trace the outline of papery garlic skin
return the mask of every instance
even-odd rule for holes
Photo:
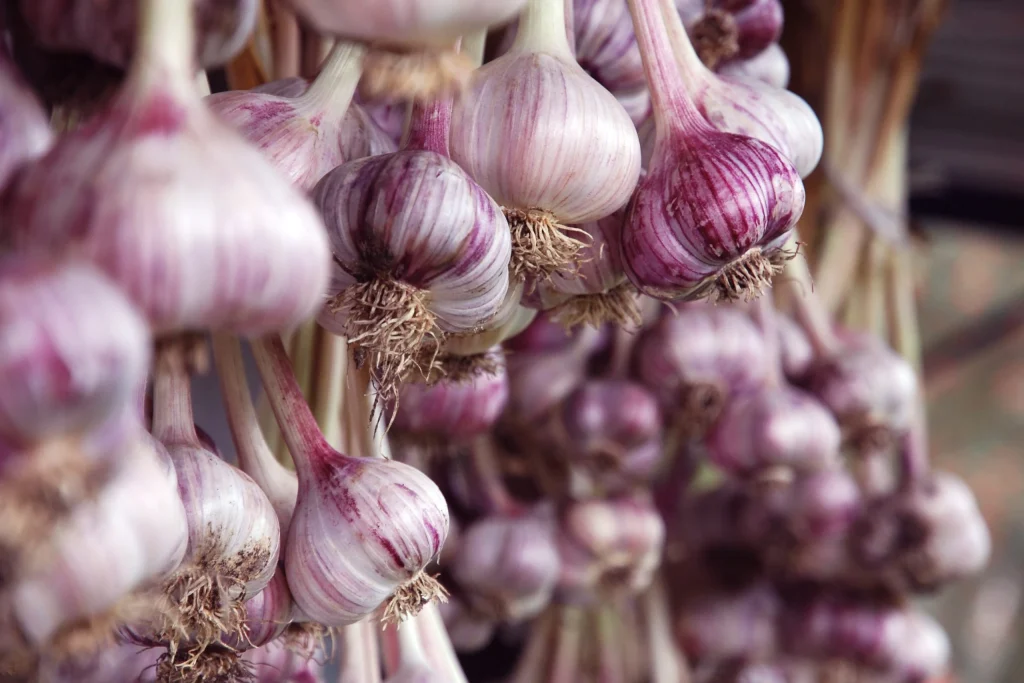
[[[502,304],[483,330],[477,332],[458,335],[450,335],[445,340],[442,353],[447,356],[468,357],[486,353],[493,347],[519,334],[533,322],[538,311],[520,305],[525,284],[522,280],[510,285]]]
[[[23,83],[5,49],[0,52],[0,191],[4,188],[12,174],[22,165],[41,156],[52,146],[54,138],[46,113],[35,94]]]
[[[515,50],[479,69],[471,90],[460,98],[454,107],[451,143],[452,156],[502,207],[522,210],[541,209],[551,212],[562,224],[577,224],[602,219],[626,205],[639,177],[640,163],[639,141],[630,118],[617,99],[593,80],[569,55]],[[510,102],[511,110],[497,105]]]
[[[250,477],[208,451],[185,444],[165,443],[177,473],[179,492],[187,514],[189,530],[188,560],[211,574],[229,577],[240,581],[241,590],[236,598],[254,597],[269,584],[274,575],[280,550],[281,534],[277,515],[265,494]]]
[[[310,317],[322,303],[330,256],[322,224],[312,205],[254,150],[207,111],[195,93],[191,68],[180,44],[188,44],[187,6],[159,0],[147,19],[152,32],[165,31],[144,45],[121,92],[104,113],[64,136],[47,155],[23,171],[11,192],[3,220],[3,237],[16,247],[53,252],[71,251],[95,263],[127,293],[158,334],[184,330],[218,328],[249,335],[290,327]]]
[[[100,426],[113,416],[125,413],[145,383],[150,363],[150,337],[147,325],[125,297],[103,274],[87,263],[12,255],[0,258],[0,437],[26,444],[61,435],[77,436]]]
[[[459,36],[506,22],[522,10],[526,0],[386,0],[368,5],[360,0],[288,0],[298,13],[323,32],[376,43],[413,46],[444,46],[454,43]]]
[[[120,67],[128,67],[134,53],[140,1],[136,0],[20,0],[21,12],[38,40],[50,50],[84,52],[101,61]],[[259,0],[192,0],[195,5],[196,55],[200,64],[207,69],[222,66],[243,48],[255,28],[259,11]]]
[[[444,333],[467,333],[481,329],[502,306],[509,286],[507,270],[511,252],[511,241],[506,221],[496,203],[455,163],[434,151],[408,150],[389,155],[363,159],[343,165],[330,173],[313,190],[313,198],[323,213],[335,258],[329,292],[332,297],[362,282],[387,277],[427,293],[426,307],[436,318],[435,324]],[[319,323],[336,334],[346,334],[348,321],[343,310],[332,310],[329,305],[318,318]]]
[[[146,580],[155,579],[174,569],[186,554],[188,530],[184,507],[178,496],[173,467],[160,446],[141,435],[130,453],[126,453],[116,474],[92,503],[83,504],[59,527],[37,565],[31,567],[11,589],[11,601],[15,618],[26,639],[34,646],[42,645],[61,627],[83,617],[99,614]]]
[[[314,461],[310,479],[304,479],[300,468],[300,496],[290,528],[285,558],[286,576],[296,604],[308,618],[328,626],[344,626],[361,620],[382,604],[401,585],[417,578],[427,564],[439,554],[448,531],[449,515],[443,494],[434,482],[413,467],[389,460],[353,458],[323,453]]]

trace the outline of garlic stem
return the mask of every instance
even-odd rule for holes
[[[370,620],[364,620],[343,628],[340,635],[341,664],[338,683],[380,683],[381,679],[378,657],[377,638],[370,625]]]
[[[314,454],[332,451],[321,431],[301,391],[279,335],[275,334],[252,342],[252,348],[265,390],[289,451],[296,465],[296,469],[301,486],[309,479],[308,485],[313,486],[312,458]]]
[[[186,368],[184,358],[180,348],[170,347],[159,352],[158,364],[154,382],[153,399],[154,405],[152,431],[153,436],[164,444],[179,444],[203,448],[195,428],[191,398],[191,379]]]
[[[829,316],[815,290],[808,264],[804,256],[798,253],[795,258],[789,259],[785,265],[785,275],[790,284],[797,319],[806,332],[817,356],[824,358],[833,356],[838,347],[838,341],[835,336]],[[799,239],[795,230],[794,230],[785,248],[797,250]]]
[[[675,128],[693,126],[708,127],[707,123],[696,107],[687,89],[674,48],[668,25],[674,21],[681,22],[676,11],[672,10],[673,16],[666,18],[663,11],[659,6],[660,0],[628,0],[646,78],[651,95],[656,129],[659,138],[664,138]]]
[[[235,446],[240,469],[251,477],[267,495],[279,517],[282,531],[286,531],[296,502],[298,486],[296,475],[275,459],[260,427],[245,374],[240,342],[237,337],[224,333],[214,333],[213,338],[213,351],[229,425]]]
[[[514,673],[509,683],[536,683],[543,680],[544,665],[551,652],[551,639],[554,635],[558,625],[554,608],[550,608],[531,625],[527,642],[525,647],[521,654]]]
[[[557,625],[555,630],[556,638],[548,674],[545,679],[549,683],[572,683],[576,681],[580,663],[583,624],[584,622],[582,609],[570,606],[560,606],[559,611]]]
[[[440,611],[436,602],[432,602],[423,608],[414,620],[428,659],[436,672],[449,683],[469,683],[461,666],[445,627]]]
[[[597,679],[597,683],[626,683],[626,674],[623,649],[624,642],[616,637],[616,626],[615,622],[618,618],[615,613],[614,608],[603,604],[596,615],[597,642],[599,657],[599,671]]]
[[[765,355],[769,362],[769,372],[767,380],[770,386],[779,387],[783,385],[782,357],[777,316],[773,295],[770,290],[763,293],[753,304],[753,313],[764,338],[766,351]]]
[[[303,101],[316,111],[325,114],[330,120],[340,120],[348,110],[362,74],[362,64],[365,48],[358,44],[340,40],[332,49],[322,69],[302,97]]]
[[[405,149],[431,151],[450,159],[449,142],[453,103],[451,96],[445,96],[426,103],[415,102],[412,106]]]
[[[691,678],[683,655],[675,645],[671,630],[670,618],[668,610],[668,598],[660,579],[655,580],[642,599],[647,622],[647,641],[650,647],[651,683],[689,683]]]
[[[573,52],[569,42],[566,27],[565,0],[529,0],[526,8],[520,17],[515,40],[511,52],[542,52],[575,60]]]
[[[508,491],[501,476],[496,458],[495,447],[492,438],[488,435],[483,435],[477,439],[471,451],[471,464],[474,483],[480,486],[482,495],[488,513],[494,515],[511,514],[519,507]]]
[[[194,27],[193,23],[194,3],[180,0],[141,0],[138,28],[138,46],[130,68],[129,79],[143,86],[171,85],[177,88],[186,87],[192,90],[193,77]]]

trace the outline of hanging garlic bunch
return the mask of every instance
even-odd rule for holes
[[[360,75],[364,48],[341,41],[335,46],[324,67],[311,86],[295,97],[252,91],[230,91],[206,97],[206,104],[220,119],[234,128],[261,150],[274,167],[283,172],[297,189],[308,192],[327,173],[347,160],[359,158],[344,146],[343,132],[350,119],[347,112]]]
[[[46,156],[26,168],[10,191],[0,235],[19,248],[57,252],[71,250],[96,263],[127,292],[158,334],[215,327],[250,334],[290,327],[311,316],[321,304],[328,274],[329,252],[322,225],[313,208],[262,157],[206,111],[195,89],[192,61],[192,3],[173,0],[140,1],[140,39],[128,77],[119,94],[102,114],[62,137]]]
[[[428,477],[409,465],[374,457],[360,458],[342,455],[327,444],[301,394],[280,339],[263,339],[253,347],[263,383],[297,469],[299,484],[298,499],[290,527],[285,558],[286,575],[293,598],[305,616],[327,626],[342,626],[360,621],[387,601],[384,621],[398,621],[419,611],[422,606],[443,595],[443,588],[423,570],[439,553],[448,531],[449,517],[443,494]]]
[[[508,291],[509,235],[505,220],[493,199],[447,156],[451,101],[438,101],[431,105],[415,107],[409,139],[402,150],[394,154],[368,158],[345,164],[326,175],[312,193],[326,221],[335,259],[329,301],[317,320],[330,331],[347,337],[350,343],[370,354],[381,390],[386,394],[425,356],[428,364],[440,338],[449,333],[467,333],[483,328],[501,307]]]
[[[165,581],[164,590],[173,607],[168,624],[160,624],[154,633],[143,636],[161,643],[168,643],[173,657],[181,640],[190,654],[200,653],[223,634],[230,637],[240,634],[245,618],[245,602],[258,594],[270,583],[276,568],[280,549],[281,533],[277,516],[268,498],[254,481],[206,448],[197,436],[192,415],[190,381],[180,349],[166,347],[161,351],[155,380],[153,433],[167,448],[176,470],[179,490],[188,517],[189,539],[186,563]]]
[[[6,186],[8,180],[21,165],[42,156],[53,144],[53,136],[45,113],[36,95],[23,84],[4,47],[0,52],[0,191]]]
[[[99,60],[122,68],[127,67],[134,57],[138,38],[136,31],[141,3],[137,0],[21,0],[20,5],[23,16],[39,41],[48,48],[59,51],[84,52]],[[205,68],[215,68],[223,65],[242,49],[256,25],[259,8],[259,0],[190,0],[195,6],[195,54],[200,65]]]
[[[513,49],[478,70],[473,87],[459,99],[454,110],[451,145],[453,158],[503,207],[512,230],[514,275],[542,279],[573,262],[583,244],[566,226],[601,220],[627,204],[640,173],[639,139],[629,117],[619,102],[576,63],[566,35],[563,0],[531,0],[521,20]]]

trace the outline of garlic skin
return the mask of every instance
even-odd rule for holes
[[[480,651],[493,640],[497,627],[496,622],[478,615],[473,612],[457,598],[452,597],[446,602],[438,606],[444,620],[445,630],[449,636],[453,646],[457,652],[467,654]]]
[[[129,65],[135,52],[137,39],[136,32],[141,3],[137,0],[20,0],[22,14],[38,40],[49,49],[60,51],[84,52],[103,62],[124,68]],[[259,0],[192,0],[195,6],[195,55],[203,68],[215,68],[225,64],[242,49],[256,26],[259,7]]]
[[[19,167],[41,156],[52,146],[54,138],[47,116],[38,98],[25,84],[17,72],[5,49],[0,52],[0,190],[6,187],[8,180]]]
[[[766,382],[771,368],[764,337],[758,327],[741,311],[731,308],[692,304],[681,307],[675,315],[664,315],[640,335],[633,350],[633,376],[657,396],[667,424],[675,427],[688,425],[707,427],[717,416],[729,395],[758,387]]]
[[[758,54],[779,39],[783,25],[783,8],[780,0],[713,0],[708,2],[699,18],[686,21],[687,30],[703,63],[712,69],[723,63],[750,58]]]
[[[447,533],[449,517],[443,494],[429,478],[412,467],[393,461],[354,458],[323,452],[311,473],[315,478],[305,479],[300,469],[300,495],[290,529],[285,557],[287,581],[298,606],[310,619],[331,627],[353,624],[371,613],[403,584],[416,579],[431,560],[438,555]]]
[[[190,4],[172,0],[154,0],[144,16],[145,35],[126,83],[109,108],[90,122],[63,136],[45,157],[25,169],[11,189],[2,234],[16,248],[62,253],[70,250],[97,265],[123,289],[144,314],[156,334],[210,328],[253,334],[290,327],[310,317],[321,306],[331,257],[321,221],[308,201],[285,181],[259,154],[206,110],[195,92],[193,70],[185,47],[190,43]]]
[[[251,673],[255,676],[254,683],[314,683],[321,680],[323,673],[322,656],[308,656],[304,653],[295,651],[291,646],[286,637],[279,637],[259,647],[247,650],[242,654],[242,658],[251,665]]]
[[[228,647],[238,651],[244,651],[264,646],[281,636],[288,627],[295,612],[294,606],[283,570],[278,566],[271,581],[260,591],[245,602],[246,617],[243,629],[236,634],[227,634],[220,642]]]
[[[11,602],[15,620],[28,642],[34,647],[43,645],[63,626],[85,617],[101,613],[144,582],[159,577],[175,568],[185,555],[188,538],[186,514],[178,494],[173,467],[160,446],[142,434],[123,458],[116,474],[93,502],[83,504],[58,528],[35,564],[29,566],[11,590]]]
[[[149,328],[124,296],[105,276],[87,263],[18,255],[0,256],[0,438],[28,445],[43,439],[64,435],[77,436],[95,429],[115,415],[126,413],[145,384],[151,358]]]
[[[740,80],[746,82],[753,80],[760,81],[775,88],[783,89],[788,86],[790,75],[790,67],[789,60],[780,46],[773,43],[760,53],[748,59],[732,61],[722,65],[717,69],[717,73],[727,78]]]
[[[504,356],[498,348],[488,353],[487,364],[491,366],[467,378],[443,378],[434,383],[405,382],[400,388],[397,408],[392,425],[397,431],[412,435],[433,436],[448,440],[467,439],[489,431],[504,409],[508,398],[508,379]]]
[[[836,465],[840,455],[841,435],[839,425],[827,408],[811,395],[789,386],[773,386],[734,396],[727,404],[706,439],[710,460],[733,476],[751,476],[776,467],[811,471]]]
[[[519,334],[529,326],[537,315],[537,311],[520,305],[525,286],[524,282],[520,281],[515,284],[511,283],[501,306],[483,330],[473,333],[447,336],[441,351],[444,355],[452,357],[464,357],[475,356],[486,353],[492,348]]]
[[[566,51],[534,51],[527,42],[478,70],[473,88],[459,99],[454,110],[451,142],[452,156],[503,207],[527,210],[540,208],[553,213],[562,224],[577,224],[600,220],[625,206],[639,178],[640,162],[639,141],[628,114],[614,97],[593,80]],[[515,102],[512,113],[494,105],[498,102]]]
[[[522,10],[526,0],[386,0],[371,5],[355,0],[287,0],[289,4],[319,31],[362,41],[400,46],[446,46],[452,44],[459,36],[507,22]]]
[[[208,96],[205,100],[208,107],[224,122],[231,126],[255,145],[274,166],[285,174],[295,187],[305,192],[311,190],[322,177],[348,159],[357,158],[345,146],[344,131],[349,118],[347,112],[360,75],[364,48],[351,44],[341,43],[334,47],[325,67],[310,87],[302,89],[302,94],[292,98],[261,92],[229,91]],[[279,89],[289,91],[293,89],[292,83],[284,83]]]
[[[552,521],[539,515],[527,513],[519,516],[494,515],[483,518],[465,530],[451,568],[454,579],[465,592],[464,599],[479,614],[500,621],[521,621],[537,615],[549,604],[559,577],[560,561]]]
[[[631,595],[641,592],[649,586],[660,564],[665,532],[663,521],[649,500],[637,497],[606,500],[591,500],[573,503],[562,515],[560,524],[559,549],[562,570],[556,591],[557,600],[577,604],[592,604],[604,595]]]

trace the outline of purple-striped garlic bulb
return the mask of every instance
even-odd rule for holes
[[[605,500],[594,499],[572,503],[561,515],[558,542],[561,567],[561,573],[556,590],[557,599],[564,602],[590,604],[610,595],[632,595],[642,591],[649,586],[660,564],[664,541],[665,529],[663,521],[649,500],[638,495]]]
[[[124,68],[133,60],[138,42],[137,30],[142,3],[137,0],[20,0],[21,12],[39,42],[47,48],[58,51],[83,52],[103,62]],[[259,11],[259,0],[191,0],[195,6],[194,21],[194,53],[202,68],[214,68],[224,65],[243,48],[255,28]]]
[[[777,622],[783,604],[773,586],[767,583],[756,583],[739,591],[730,592],[719,589],[705,592],[684,601],[676,625],[676,637],[685,654],[699,661],[756,660],[769,658],[777,653],[779,636]]]
[[[577,64],[566,36],[563,0],[530,0],[521,20],[512,50],[478,70],[471,88],[455,103],[451,141],[452,157],[503,207],[512,230],[513,250],[512,270],[516,276],[541,279],[574,262],[583,243],[567,226],[597,221],[624,207],[635,188],[640,170],[639,139],[628,115],[620,103]]]
[[[767,381],[771,364],[763,334],[743,311],[727,307],[712,307],[702,304],[692,304],[680,307],[677,313],[664,315],[640,335],[633,352],[633,376],[656,395],[661,406],[666,426],[687,431],[703,431],[714,422],[729,396],[761,386]]]
[[[463,600],[478,614],[499,621],[520,621],[536,616],[549,604],[559,578],[560,560],[555,538],[554,520],[543,514],[529,511],[524,513],[494,514],[476,521],[463,532],[458,550],[450,567],[452,575],[462,591]]]
[[[104,112],[63,137],[41,160],[25,168],[12,188],[3,218],[2,238],[25,250],[71,251],[95,263],[130,296],[157,334],[211,328],[254,334],[288,328],[310,317],[322,304],[329,273],[329,246],[316,210],[262,156],[209,113],[197,94],[191,53],[192,3],[175,0],[140,0],[141,39],[124,86]]]
[[[470,333],[450,335],[445,339],[441,353],[450,358],[474,358],[478,360],[486,360],[488,353],[493,347],[517,336],[531,325],[537,316],[538,310],[520,305],[525,287],[525,282],[515,283],[511,282],[504,301],[493,317],[482,330]]]
[[[296,612],[283,569],[279,565],[270,582],[258,593],[250,597],[244,604],[245,618],[244,623],[237,633],[222,636],[219,643],[238,651],[243,651],[264,646],[280,637],[289,626]]]
[[[431,383],[421,382],[405,382],[400,387],[395,415],[392,425],[395,430],[414,439],[466,440],[489,431],[503,411],[507,401],[509,391],[508,378],[504,355],[499,347],[487,352],[486,364],[474,363],[474,372],[461,376],[456,374],[441,378]],[[449,367],[457,364],[457,359],[447,359]]]
[[[805,196],[801,179],[789,161],[775,148],[755,138],[716,130],[700,111],[693,95],[696,70],[705,68],[677,54],[680,43],[692,51],[677,17],[659,19],[659,10],[668,0],[630,0],[653,99],[656,137],[647,175],[639,183],[624,227],[622,251],[627,275],[641,292],[663,300],[711,298],[729,300],[756,295],[771,282],[787,255],[783,247],[803,208]],[[681,38],[669,30],[675,25]]]
[[[318,319],[321,325],[371,355],[382,391],[386,394],[425,356],[428,364],[436,346],[445,335],[473,332],[483,328],[502,307],[509,287],[508,266],[511,248],[508,227],[499,207],[447,154],[451,103],[443,100],[428,106],[416,106],[411,134],[405,148],[396,153],[347,163],[324,176],[312,194],[324,217],[334,255],[330,299]]]
[[[271,582],[278,564],[281,536],[279,520],[272,504],[254,480],[210,451],[199,439],[193,422],[190,381],[180,349],[168,347],[160,351],[154,386],[154,411],[153,434],[167,449],[176,471],[179,493],[186,509],[189,532],[188,550],[183,565],[164,582],[164,589],[173,609],[167,622],[155,626],[155,632],[143,635],[158,642],[170,644],[172,653],[176,650],[182,633],[186,634],[188,649],[204,647],[220,639],[241,636],[245,617],[244,603],[258,594]]]
[[[20,166],[41,156],[52,146],[54,138],[48,119],[37,97],[23,82],[5,48],[0,51],[0,190],[6,187],[8,180]]]
[[[911,607],[854,600],[827,594],[808,596],[796,603],[787,604],[781,615],[779,632],[783,639],[783,647],[788,653],[821,661],[838,658],[854,663],[897,683],[922,683],[942,674],[947,666],[950,644],[941,626],[930,616]]]
[[[760,53],[747,59],[733,61],[722,65],[715,72],[731,80],[746,82],[751,80],[760,81],[775,88],[783,89],[788,86],[790,77],[790,66],[788,58],[782,48],[776,44],[772,44]]]
[[[188,541],[188,526],[185,510],[179,497],[174,468],[164,448],[140,431],[126,451],[121,453],[117,470],[94,500],[77,506],[72,513],[25,563],[8,593],[11,614],[27,648],[36,649],[44,645],[64,628],[85,618],[102,615],[110,610],[117,614],[120,605],[127,613],[133,613],[140,603],[120,603],[133,590],[174,570],[185,555]]]
[[[722,64],[737,60],[749,59],[759,54],[777,41],[781,34],[783,23],[783,8],[780,0],[709,0],[699,17],[695,19],[684,17],[688,33],[692,38],[695,50],[707,67],[713,69]]]
[[[383,620],[399,622],[445,593],[438,583],[423,570],[437,558],[448,532],[449,516],[443,493],[429,477],[409,465],[377,457],[351,457],[334,450],[325,440],[304,400],[280,338],[267,338],[253,345],[257,364],[275,415],[295,464],[299,482],[298,499],[290,527],[285,555],[285,571],[293,599],[304,616],[326,626],[344,626],[362,620],[387,601]]]
[[[574,227],[586,236],[584,246],[578,251],[576,263],[555,270],[548,278],[535,283],[536,289],[534,298],[538,299],[542,309],[550,311],[549,315],[568,328],[583,324],[598,327],[606,323],[635,328],[642,324],[637,292],[627,278],[623,269],[621,254],[621,230],[625,215],[621,211],[597,221]]]
[[[63,436],[77,438],[132,406],[146,381],[150,360],[150,334],[145,323],[126,298],[102,273],[86,262],[11,254],[0,257],[0,438],[27,447],[44,440]]]
[[[641,385],[623,380],[588,380],[565,399],[560,409],[558,424],[565,436],[560,448],[568,459],[587,473],[604,488],[613,490],[630,487],[650,479],[660,462],[663,447],[661,418],[658,404],[654,396]]]
[[[839,426],[832,414],[813,396],[796,388],[783,385],[767,385],[753,391],[737,395],[730,398],[705,439],[710,460],[721,469],[735,476],[756,476],[780,467],[790,471],[811,471],[836,465],[840,454],[841,435]]]
[[[346,161],[368,155],[357,153],[345,146],[360,121],[348,112],[360,76],[364,47],[340,41],[333,49],[323,69],[308,88],[301,79],[290,79],[278,85],[273,84],[253,91],[227,91],[206,97],[207,106],[224,122],[231,126],[256,146],[273,165],[289,178],[295,187],[305,192],[310,191],[323,176]],[[276,94],[275,90],[289,93],[300,88],[301,94],[291,96]]]

